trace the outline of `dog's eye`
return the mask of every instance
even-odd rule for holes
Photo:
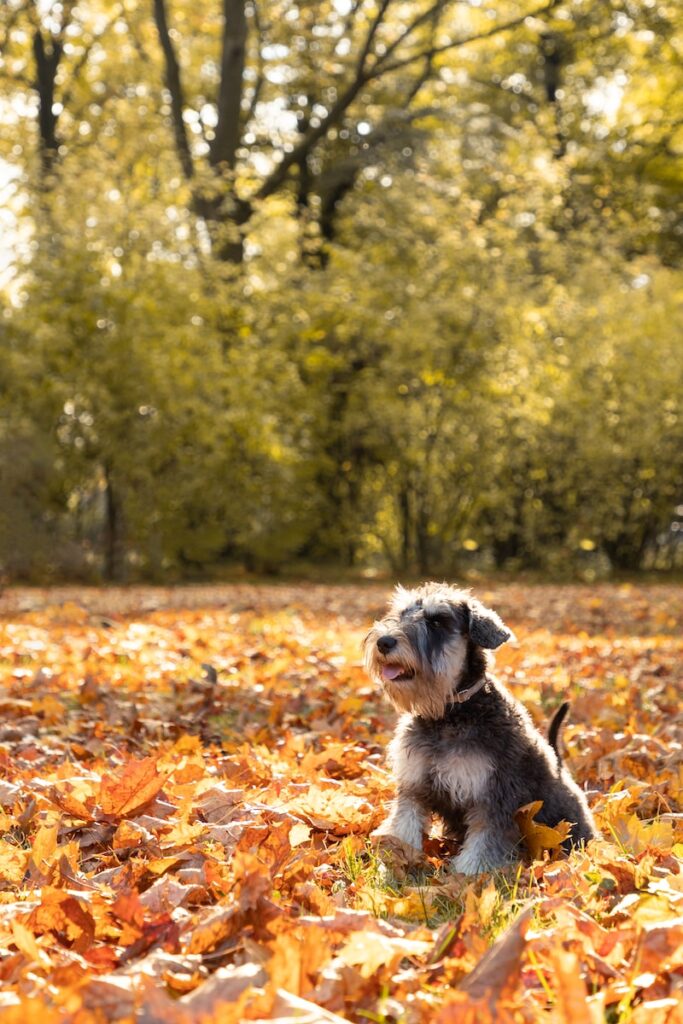
[[[437,629],[442,629],[447,627],[449,622],[449,617],[441,614],[427,616],[426,619],[428,626]]]

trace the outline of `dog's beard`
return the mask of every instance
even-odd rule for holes
[[[381,631],[373,630],[365,641],[365,663],[368,673],[382,688],[390,701],[397,711],[433,718],[441,718],[461,675],[464,660],[455,644],[452,651],[445,650],[436,660],[435,665],[420,656],[405,637],[393,633],[398,643],[385,657],[380,654],[376,645],[377,638],[382,635]]]
[[[366,666],[368,673],[382,688],[396,710],[430,718],[438,718],[442,716],[453,689],[453,681],[443,673],[435,673],[429,664],[424,664],[410,645],[399,640],[395,648],[385,658],[380,655],[374,643],[366,647]]]
[[[397,711],[406,712],[424,717],[437,719],[443,717],[448,702],[452,692],[452,688],[449,682],[431,675],[429,679],[417,674],[407,682],[397,684],[390,681],[383,680],[383,688],[388,698]]]

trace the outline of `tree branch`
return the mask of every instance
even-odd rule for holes
[[[468,73],[468,81],[478,86],[489,89],[500,91],[509,99],[513,101],[519,100],[531,107],[538,109],[539,104],[537,99],[532,95],[522,92],[516,92],[511,89],[505,88],[502,82],[498,82],[478,77]]]
[[[250,101],[248,110],[244,120],[245,125],[249,124],[255,114],[256,109],[262,90],[265,78],[264,73],[264,64],[262,54],[262,45],[264,34],[258,6],[257,0],[252,0],[252,7],[254,26],[256,34],[257,70],[257,78]]]
[[[454,49],[489,38],[520,25],[529,18],[538,17],[549,12],[560,4],[564,0],[550,0],[545,5],[502,24],[493,26],[488,30],[452,41],[437,47],[432,47],[427,50],[419,52],[388,65],[382,65],[371,70],[369,78],[375,78],[409,65],[418,60],[435,57]]]
[[[301,141],[282,157],[280,162],[265,180],[256,194],[257,199],[267,198],[281,187],[292,167],[301,163],[319,140],[325,136],[330,128],[336,124],[365,85],[395,70],[421,60],[432,61],[436,55],[488,38],[519,25],[529,18],[546,14],[564,0],[551,0],[539,8],[483,32],[452,41],[439,47],[432,46],[401,60],[385,65],[378,60],[369,70],[365,66],[377,31],[391,0],[383,0],[369,30],[352,80],[317,126],[311,127]],[[438,3],[430,8],[428,13],[431,17],[439,7]],[[420,23],[424,22],[424,15],[420,15]]]
[[[380,66],[384,64],[387,60],[416,29],[438,15],[444,7],[447,0],[438,0],[431,7],[424,11],[413,20],[396,38],[378,58],[372,70],[376,71]]]
[[[62,4],[62,18],[58,34],[60,41],[64,39],[67,29],[71,23],[76,6],[77,0],[66,0]]]
[[[383,0],[380,4],[377,12],[372,22],[369,30],[357,65],[359,74],[364,71],[366,61],[371,51],[374,39],[379,28],[383,21],[388,8],[393,0]]]
[[[154,17],[165,62],[165,83],[170,93],[172,117],[176,147],[184,175],[189,181],[194,175],[194,163],[183,116],[184,102],[180,69],[168,28],[165,0],[154,0]]]
[[[371,51],[373,41],[392,0],[382,0],[377,12],[371,24],[357,62],[353,79],[318,124],[308,130],[299,143],[286,153],[259,189],[255,198],[261,199],[266,198],[279,189],[286,179],[290,169],[305,160],[308,154],[318,141],[325,136],[329,128],[334,125],[353,101],[368,80],[366,65],[367,59]]]
[[[405,103],[406,108],[411,105],[425,84],[431,79],[434,69],[434,58],[429,54],[427,55],[423,69],[416,77],[406,96]],[[432,9],[431,24],[431,35],[432,41],[434,40],[443,8],[443,4],[438,4]]]
[[[342,33],[342,37],[348,37],[351,33],[355,22],[356,16],[363,3],[363,0],[354,0],[346,17]]]

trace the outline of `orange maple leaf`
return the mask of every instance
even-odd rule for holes
[[[35,934],[53,933],[58,939],[81,954],[89,949],[95,937],[95,922],[91,913],[79,899],[62,890],[47,886],[42,889],[40,905],[33,910],[24,923]]]
[[[101,784],[99,798],[100,807],[105,815],[118,818],[126,816],[138,810],[154,798],[161,789],[167,778],[157,770],[158,758],[148,757],[141,760],[132,760],[127,763],[122,773],[114,777],[103,777]]]

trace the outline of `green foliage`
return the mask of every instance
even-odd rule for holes
[[[239,143],[227,164],[211,160],[218,91],[221,19],[181,0],[169,7],[183,83],[192,175],[185,174],[158,35],[148,5],[96,3],[71,9],[69,25],[14,0],[0,14],[5,43],[0,114],[0,172],[14,173],[11,233],[19,251],[7,290],[0,342],[0,563],[10,577],[199,577],[230,564],[267,572],[302,561],[445,575],[469,568],[535,568],[562,574],[671,565],[676,558],[668,525],[683,499],[681,196],[681,66],[659,60],[682,43],[674,8],[632,2],[621,8],[570,0],[522,22],[523,5],[496,12],[516,27],[489,35],[485,13],[453,4],[389,3],[372,42],[375,62],[416,19],[414,30],[334,117],[335,102],[358,74],[359,51],[381,6],[329,3],[314,11],[284,1],[263,20],[249,4]],[[53,150],[37,113],[42,98],[31,85],[37,33],[60,55]],[[276,169],[322,120],[327,127],[280,180]],[[463,47],[453,42],[479,33],[484,38]]]

